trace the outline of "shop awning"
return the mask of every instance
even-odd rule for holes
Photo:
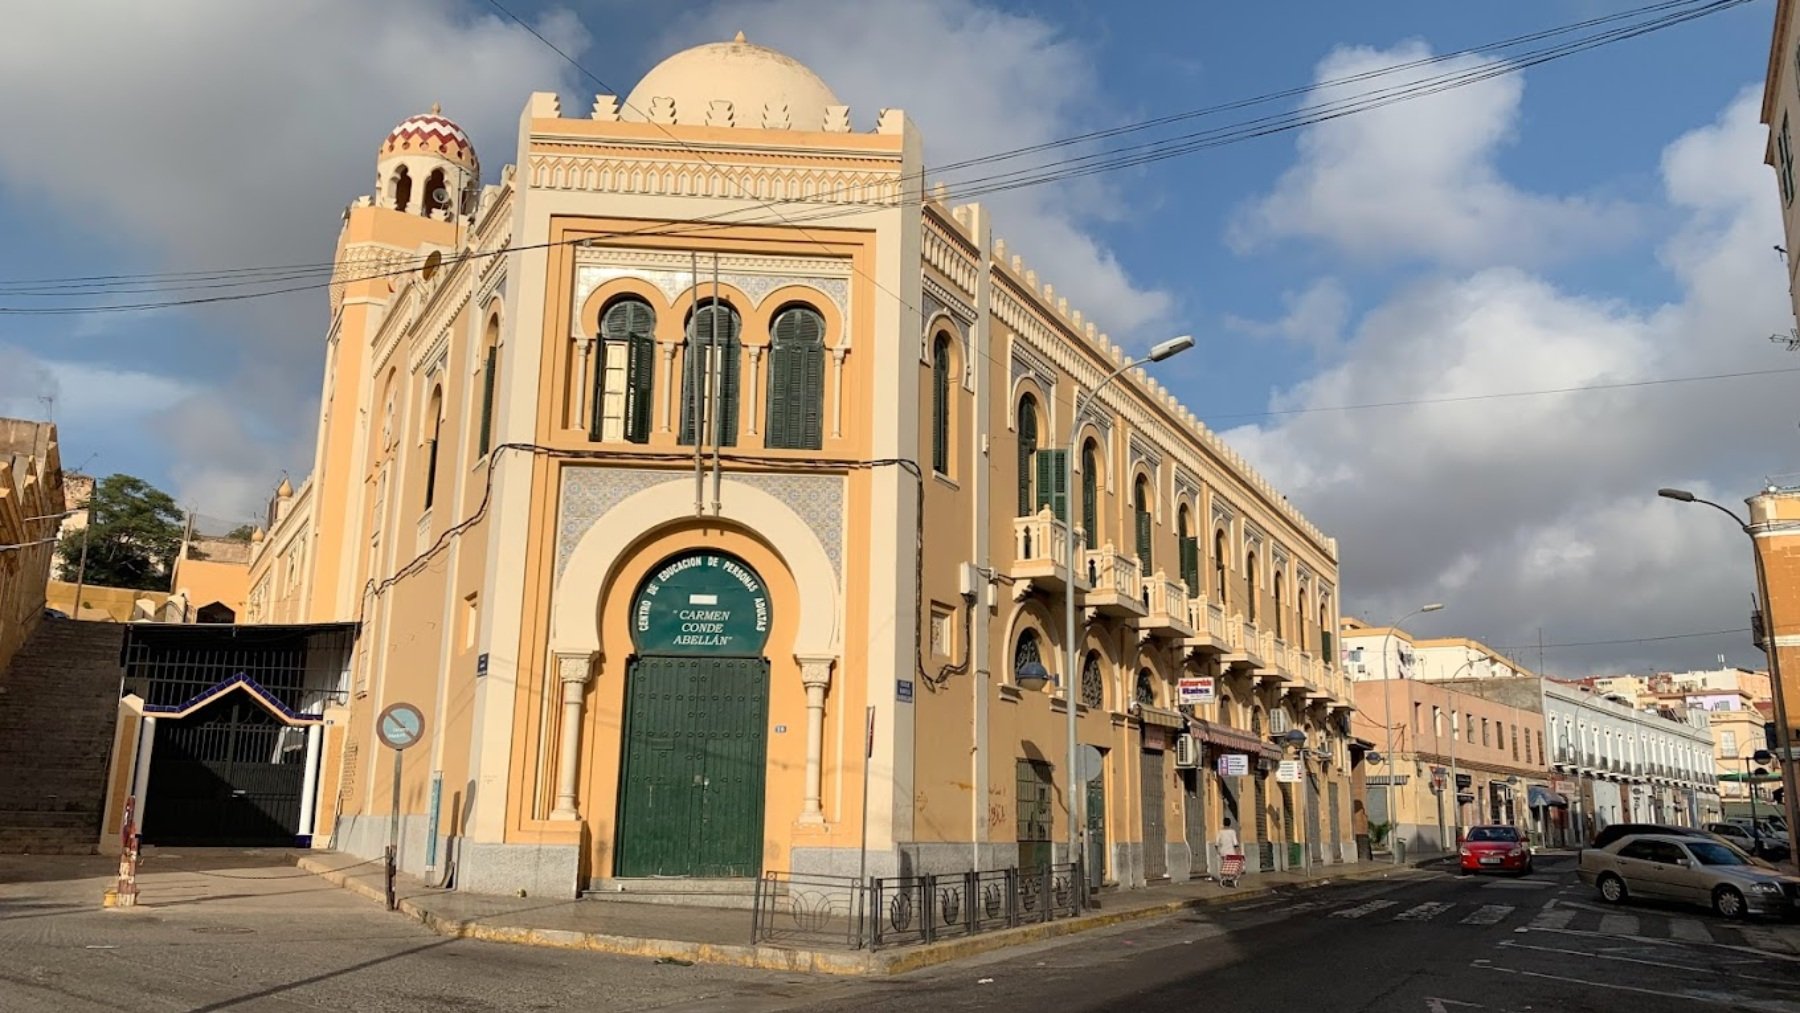
[[[1530,808],[1568,808],[1568,799],[1561,794],[1541,785],[1531,785],[1528,791],[1528,804]]]
[[[1180,712],[1147,705],[1138,704],[1133,708],[1142,723],[1148,727],[1158,727],[1176,729],[1182,729],[1186,721]]]
[[[1280,751],[1272,745],[1263,742],[1252,733],[1200,719],[1188,719],[1188,733],[1210,746],[1217,752],[1237,753],[1279,759]]]

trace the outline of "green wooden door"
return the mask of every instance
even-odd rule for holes
[[[764,659],[650,655],[634,659],[629,674],[616,875],[623,877],[653,876],[752,877],[760,872],[769,666]]]

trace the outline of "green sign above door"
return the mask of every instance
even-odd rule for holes
[[[769,635],[770,607],[766,585],[748,564],[734,556],[709,550],[675,555],[660,565],[639,589],[632,605],[632,638],[639,654],[701,654],[752,657],[761,655]]]

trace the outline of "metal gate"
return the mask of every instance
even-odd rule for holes
[[[156,724],[142,838],[144,844],[244,846],[292,845],[299,830],[307,729],[282,724],[265,708],[236,691],[181,720],[161,719]]]
[[[1191,855],[1190,876],[1195,879],[1210,873],[1210,847],[1206,824],[1204,802],[1205,779],[1200,769],[1190,769],[1182,772],[1184,795],[1184,821],[1185,835]]]
[[[1164,813],[1165,797],[1163,751],[1145,749],[1141,754],[1141,765],[1144,867],[1146,880],[1167,879],[1166,831]]]
[[[1046,761],[1020,758],[1016,763],[1016,800],[1017,806],[1016,837],[1019,855],[1018,866],[1019,870],[1042,869],[1052,864],[1051,832],[1052,812],[1052,766]]]
[[[1096,887],[1104,883],[1107,864],[1107,840],[1105,828],[1105,798],[1104,769],[1087,782],[1084,813],[1087,833],[1086,859],[1090,886]]]
[[[629,667],[616,870],[617,876],[751,877],[761,872],[769,667],[766,659],[683,656],[640,656]]]
[[[1339,786],[1335,781],[1327,784],[1328,813],[1330,822],[1331,859],[1334,863],[1343,860],[1342,840],[1341,805],[1339,794]]]
[[[1307,778],[1306,807],[1306,820],[1307,842],[1311,859],[1315,864],[1323,862],[1323,846],[1320,823],[1320,792],[1318,775],[1308,773]]]

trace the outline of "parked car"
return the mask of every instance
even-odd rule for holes
[[[1754,914],[1787,914],[1800,902],[1800,878],[1784,875],[1759,863],[1734,846],[1710,838],[1676,834],[1645,834],[1625,837],[1604,847],[1586,849],[1580,854],[1578,874],[1583,883],[1595,887],[1604,901],[1617,904],[1634,897],[1707,905],[1727,919]]]
[[[1460,871],[1464,874],[1483,871],[1507,871],[1522,875],[1530,873],[1533,869],[1533,852],[1518,828],[1508,825],[1485,825],[1468,828],[1460,847]]]
[[[1617,823],[1605,827],[1598,832],[1589,847],[1604,848],[1616,841],[1628,836],[1640,834],[1666,834],[1707,837],[1706,831],[1688,827],[1642,823]]]
[[[1774,842],[1791,849],[1791,841],[1783,823],[1776,819],[1766,816],[1754,818],[1743,816],[1728,818],[1728,822],[1744,827],[1765,840]]]
[[[1764,834],[1753,825],[1732,821],[1705,824],[1705,829],[1750,855],[1772,861],[1782,861],[1792,852],[1786,843]]]

